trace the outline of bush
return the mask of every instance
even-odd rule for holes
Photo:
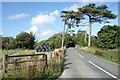
[[[103,27],[102,27],[100,31],[99,31],[97,35],[98,35],[97,40],[97,44],[96,44],[98,48],[107,49],[114,49],[119,47],[118,43],[119,45],[119,39],[118,38],[119,34],[120,26],[118,26],[114,25],[114,26],[107,25]]]

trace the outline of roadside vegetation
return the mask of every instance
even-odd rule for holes
[[[25,50],[20,49],[16,50],[2,50],[2,54],[6,54],[10,55],[15,54],[29,54],[35,52],[35,50]]]
[[[92,47],[82,47],[84,48],[80,47],[80,49],[92,54],[105,59],[116,63],[120,64],[120,61],[119,54],[118,50],[120,46],[119,45],[119,34],[120,26],[114,26],[116,25],[112,26],[109,25],[102,27],[100,31],[99,31],[97,35],[99,35],[92,38]],[[99,55],[96,55],[97,54]]]
[[[17,50],[1,50],[0,59],[0,66],[2,69],[2,63],[3,55],[13,55],[16,54],[14,55],[19,54],[17,55],[22,54],[30,54],[35,52],[35,50],[25,50],[19,49]]]
[[[48,66],[49,67],[44,70],[42,68],[43,63],[41,62],[37,63],[40,65],[36,68],[35,67],[35,63],[32,63],[32,70],[29,70],[24,67],[24,70],[12,70],[7,73],[8,74],[3,74],[3,78],[44,78],[44,79],[48,78],[52,78],[56,79],[62,74],[63,68],[64,55],[65,51],[65,46],[69,44],[69,43],[73,43],[79,48],[84,51],[92,54],[110,61],[120,64],[120,59],[118,59],[118,50],[117,50],[120,46],[120,41],[119,37],[120,31],[120,26],[116,25],[107,25],[103,26],[99,32],[98,31],[97,36],[91,35],[92,29],[92,24],[95,23],[111,23],[109,22],[111,19],[115,19],[117,16],[109,10],[107,6],[103,4],[98,6],[97,5],[93,3],[89,3],[89,4],[79,8],[77,12],[73,11],[62,11],[61,14],[62,14],[60,17],[62,20],[64,24],[64,28],[63,32],[57,33],[52,36],[46,40],[44,40],[40,41],[36,40],[36,36],[32,32],[26,33],[28,32],[22,32],[14,37],[16,38],[10,37],[5,37],[1,36],[2,38],[2,47],[1,46],[0,49],[2,48],[2,53],[0,56],[2,56],[6,54],[10,55],[17,54],[28,54],[35,53],[37,48],[44,43],[48,43],[54,51],[50,52],[47,52],[48,54],[47,53],[48,59],[49,57]],[[88,27],[88,31],[83,30],[79,29],[78,31],[73,30],[77,27],[83,26],[81,27],[87,26],[85,22],[81,21],[86,18],[84,17],[87,16],[88,16],[88,22],[87,22],[89,26]],[[58,58],[58,56],[61,56],[60,52],[56,52],[56,49],[62,49],[62,52],[62,57]],[[54,54],[54,56],[53,58],[49,58],[50,57],[50,53]],[[18,66],[22,69],[24,65]],[[2,65],[2,59],[0,64]],[[98,26],[96,25],[96,27],[100,27]],[[28,65],[30,64],[25,64]]]
[[[41,61],[37,62],[27,63],[29,62],[25,63],[18,63],[15,67],[14,65],[16,64],[11,64],[8,66],[8,70],[6,74],[5,72],[3,75],[3,80],[6,79],[10,78],[17,79],[21,79],[19,78],[24,79],[50,79],[54,80],[58,78],[62,74],[63,70],[63,60],[65,48],[59,48],[61,49],[56,49],[55,51],[48,53],[44,53],[48,56],[46,57],[49,57],[48,64],[48,66],[44,68],[44,65],[45,63]],[[30,57],[31,60],[32,59],[36,59],[36,57]],[[29,58],[27,57],[24,58],[28,60]],[[60,55],[56,56],[56,54],[57,53]],[[49,55],[52,54],[52,57]],[[43,53],[45,52],[40,52]],[[62,57],[57,57],[60,56]],[[31,69],[30,67],[31,65]]]
[[[118,55],[118,49],[111,49],[103,50],[98,48],[92,47],[80,47],[80,50],[82,50],[86,52],[101,58],[106,59],[106,60],[114,62],[120,64],[120,59],[118,57],[119,53]],[[97,51],[98,49],[101,55],[96,55],[95,52],[96,51]]]
[[[107,6],[103,4],[98,6],[97,5],[93,3],[89,3],[89,4],[79,8],[77,12],[70,10],[72,11],[64,11],[60,12],[62,13],[61,17],[64,23],[64,32],[62,38],[62,42],[64,42],[64,37],[66,34],[66,32],[71,35],[73,43],[74,43],[78,46],[76,47],[80,47],[82,46],[87,48],[81,48],[85,51],[89,53],[91,53],[98,56],[110,61],[117,62],[115,63],[120,63],[119,52],[118,54],[118,49],[120,46],[119,33],[120,35],[120,26],[116,25],[107,25],[103,26],[99,32],[98,31],[97,36],[91,35],[92,31],[92,24],[95,23],[110,23],[109,20],[117,18],[117,15],[116,15],[109,10]],[[83,16],[88,16],[88,33],[84,30],[78,30],[77,34],[76,35],[74,30],[73,30],[75,27],[86,26],[82,20],[86,18]],[[96,27],[98,27],[97,24]]]

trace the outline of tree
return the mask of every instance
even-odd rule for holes
[[[109,10],[107,10],[108,7],[107,6],[103,4],[104,5],[97,6],[93,3],[89,3],[89,4],[84,6],[78,9],[80,10],[77,12],[88,16],[89,20],[89,34],[88,43],[88,47],[92,46],[91,45],[91,36],[92,28],[91,24],[97,22],[101,23],[102,22],[108,23],[109,22],[108,19],[114,19],[118,16],[114,14]]]
[[[87,40],[87,37],[86,37],[87,36],[87,33],[85,34],[85,31],[79,30],[77,31],[77,33],[74,38],[73,38],[75,43],[75,42],[77,45],[79,45],[79,46],[86,46],[87,43],[87,41],[86,41]],[[86,39],[86,40],[85,40]]]
[[[80,30],[79,28],[78,33],[79,34],[81,34],[85,36],[84,38],[84,42],[87,43],[87,32],[84,30]]]
[[[14,38],[12,37],[2,37],[2,49],[8,49],[6,50],[11,49],[13,48],[11,46],[14,40]]]
[[[2,35],[0,35],[0,50],[2,47]]]
[[[118,26],[114,25],[114,26],[107,25],[102,28],[101,29],[97,34],[98,35],[97,40],[97,47],[105,49],[111,49],[118,48],[119,47],[118,42],[119,44],[119,38],[118,40],[119,34],[120,26]]]
[[[71,32],[73,31],[70,31],[71,28],[77,26],[78,28],[78,23],[81,21],[79,20],[83,18],[83,16],[74,11],[63,11],[60,13],[62,13],[61,17],[63,22],[64,22],[64,27],[62,38],[62,48],[64,44],[64,41],[65,35],[69,32],[67,31]],[[65,28],[66,24],[67,26],[67,28]]]
[[[67,22],[68,20],[68,11],[64,11],[60,12],[63,14],[60,16],[62,18],[62,22],[64,22],[64,25],[62,37],[62,48],[64,45],[64,41],[66,29],[65,26],[69,23]]]
[[[56,34],[55,34],[52,36],[47,40],[51,47],[55,49],[58,48],[62,47],[61,46],[62,40],[61,42],[62,34],[63,33],[58,33]]]
[[[76,35],[75,34],[75,31],[71,29],[71,30],[68,31],[68,34],[72,36]]]
[[[16,36],[15,43],[17,47],[18,48],[29,49],[33,49],[33,47],[35,43],[35,35],[34,35],[30,32],[31,33],[23,32],[21,33]]]
[[[61,43],[62,33],[58,33],[56,34],[55,34],[48,39],[47,40],[43,40],[35,44],[35,46],[36,48],[40,46],[42,44],[48,42],[46,43],[50,43],[49,44],[53,49],[60,48],[61,47]]]
[[[9,38],[7,37],[2,37],[2,49],[8,49],[9,48],[9,44],[8,46],[9,42]]]

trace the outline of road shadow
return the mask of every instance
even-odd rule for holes
[[[69,69],[69,67],[72,63],[67,61],[67,59],[64,59],[64,70],[67,69]]]
[[[67,69],[69,69],[69,66],[73,63],[65,63],[64,66],[64,70]]]
[[[64,57],[67,57],[68,55],[69,54],[65,54]]]
[[[69,68],[72,63],[68,61],[68,56],[67,52],[68,54],[67,50],[66,53],[64,55],[63,67],[64,71],[65,69],[69,69]]]

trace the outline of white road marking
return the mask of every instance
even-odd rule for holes
[[[112,77],[118,79],[118,78],[105,70],[95,64],[90,61],[88,61],[89,63],[101,70]]]
[[[84,57],[75,51],[81,58],[85,58]]]

